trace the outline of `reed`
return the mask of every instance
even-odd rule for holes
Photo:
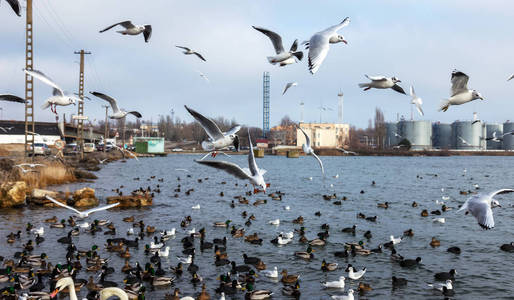
[[[73,173],[73,169],[67,167],[59,162],[46,162],[44,167],[38,167],[34,169],[37,172],[31,172],[25,173],[21,172],[18,168],[13,169],[13,172],[18,172],[19,179],[26,182],[30,189],[37,188],[44,188],[50,185],[70,183],[77,181]]]

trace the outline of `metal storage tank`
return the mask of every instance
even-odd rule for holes
[[[432,125],[432,144],[434,148],[441,149],[451,149],[452,147],[452,128],[450,124],[437,122]]]
[[[480,150],[480,140],[482,136],[482,126],[480,122],[474,124],[470,121],[455,121],[452,125],[452,140],[453,148],[459,150]]]
[[[385,147],[391,147],[395,146],[399,143],[401,139],[395,134],[399,134],[398,129],[397,123],[389,122],[390,123],[385,123],[386,131]]]
[[[480,146],[481,150],[483,150],[483,151],[487,150],[487,141],[485,140],[487,136],[487,134],[486,123],[482,123],[481,125],[481,129]]]
[[[503,149],[506,150],[510,150],[510,151],[514,150],[514,135],[510,134],[503,137]],[[507,122],[503,124],[503,133],[507,133],[512,132],[514,131],[514,123],[512,122]]]
[[[485,138],[489,138],[493,136],[493,132],[496,132],[496,136],[500,138],[503,134],[503,124],[497,123],[493,123],[491,124],[487,124],[486,127],[486,133],[484,136]],[[502,142],[497,142],[490,140],[486,142],[486,146],[487,150],[499,150],[503,149],[502,146]]]
[[[432,140],[432,126],[430,121],[425,121],[420,120],[416,121],[400,121],[398,124],[398,128],[402,137],[410,141],[411,145],[411,150],[420,150],[431,149],[432,147],[431,138]]]

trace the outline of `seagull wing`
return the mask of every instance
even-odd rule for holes
[[[148,43],[152,35],[152,26],[150,25],[144,25],[145,29],[143,33],[144,37],[146,43]]]
[[[124,21],[112,25],[100,31],[100,33],[102,33],[116,26],[120,25],[127,29],[133,28],[135,27],[132,23],[131,21]]]
[[[502,194],[510,193],[514,192],[514,189],[502,189],[495,191],[490,194],[489,197],[492,198],[497,195]]]
[[[47,199],[56,204],[59,206],[66,208],[73,211],[78,214],[81,214],[81,212],[74,208],[64,204],[47,195],[46,194],[46,199]]]
[[[195,55],[201,59],[201,60],[206,61],[206,60],[200,53],[196,52],[194,52]]]
[[[304,130],[300,127],[297,127],[301,130],[305,137],[306,141],[307,148],[308,147],[310,148],[311,147],[311,143],[310,138]]]
[[[328,54],[329,48],[329,41],[330,35],[324,32],[320,32],[312,36],[309,42],[308,64],[311,74],[315,74],[318,70],[321,65]]]
[[[338,31],[349,24],[350,22],[350,18],[348,17],[346,17],[342,22],[336,25],[332,26],[328,28],[321,32],[324,33],[329,33],[330,35]]]
[[[137,118],[141,118],[142,116],[139,112],[135,111],[129,111],[128,114],[131,114],[137,117]]]
[[[325,172],[324,174],[324,169],[323,164],[320,158],[313,152],[310,154],[318,161],[321,168],[322,173],[324,176]]]
[[[21,6],[19,0],[7,0],[8,3],[16,14],[20,17],[21,17]]]
[[[187,47],[181,46],[176,45],[176,47],[187,51],[191,51],[191,49]]]
[[[241,128],[241,127],[242,126],[238,125],[225,132],[224,134],[225,136],[228,135],[232,135],[237,133]]]
[[[280,54],[280,53],[284,52],[284,50],[281,36],[278,34],[272,31],[262,28],[254,26],[251,26],[255,29],[266,35],[271,41],[274,47],[276,54]]]
[[[105,210],[118,206],[121,203],[117,202],[119,203],[116,203],[100,207],[93,208],[88,210],[84,211],[85,212],[83,213],[88,215],[95,212]]]
[[[390,88],[402,94],[405,94],[406,96],[405,90],[404,92],[403,88],[396,84],[394,85]]]
[[[488,200],[488,197],[473,197],[467,201],[469,206],[467,208],[471,213],[477,220],[480,226],[485,229],[490,229],[494,227],[494,221],[493,214],[490,203],[490,200]]]
[[[293,86],[295,86],[298,84],[295,82],[289,82],[291,83],[287,83],[283,92],[283,96],[287,91],[287,90]]]
[[[64,92],[63,91],[58,85],[42,72],[37,70],[28,70],[24,69],[24,72],[29,75],[40,80],[41,81],[54,88],[54,96],[56,92],[55,90],[57,90],[58,91],[58,95],[63,96],[64,96]]]
[[[256,163],[254,155],[253,146],[251,139],[250,133],[248,127],[248,138],[249,150],[248,159],[249,169],[251,173],[252,176],[255,176],[259,174],[259,169]]]
[[[200,160],[195,160],[197,163],[218,169],[222,170],[240,179],[249,179],[250,177],[247,173],[242,170],[239,166],[233,163],[224,161],[201,160]]]
[[[509,81],[514,78],[514,74],[510,76],[507,80],[508,81]]]
[[[13,102],[22,103],[26,103],[26,100],[14,95],[6,94],[0,94],[0,100],[3,101]]]
[[[198,121],[212,140],[216,140],[220,139],[224,137],[223,134],[215,122],[210,119],[205,117],[196,111],[185,106],[186,110]]]
[[[468,89],[467,85],[469,78],[465,73],[455,70],[452,72],[451,79],[452,86],[451,91],[451,95],[453,96],[461,92],[469,90]]]
[[[90,92],[90,94],[91,94],[108,102],[109,102],[114,113],[119,112],[119,107],[118,109],[117,103],[115,99],[109,96],[99,92]]]
[[[421,116],[424,116],[424,112],[423,112],[420,101],[416,101],[415,103],[417,110]]]
[[[365,77],[373,81],[384,81],[388,79],[386,77],[381,75],[375,76],[371,76],[365,75]]]
[[[414,89],[413,86],[410,86],[410,95],[413,99],[413,103],[414,101],[417,97]]]

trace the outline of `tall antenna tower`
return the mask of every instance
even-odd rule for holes
[[[29,75],[25,73],[25,101],[26,99],[25,108],[25,156],[34,155],[34,146],[33,148],[34,140],[35,126],[34,117],[33,78]],[[28,70],[33,70],[33,37],[32,0],[27,0],[26,17],[26,54],[25,61],[26,63],[25,68]]]
[[[270,130],[269,126],[270,118],[270,77],[269,72],[264,72],[263,77],[263,137],[267,137],[268,134]]]
[[[339,93],[338,94],[338,123],[341,124],[343,123],[343,93],[341,92]]]
[[[300,123],[303,123],[304,121],[304,103],[302,100],[300,103]]]

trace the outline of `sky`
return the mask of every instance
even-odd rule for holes
[[[511,55],[514,43],[510,29],[514,15],[514,2],[510,0],[453,0],[371,0],[367,1],[313,0],[278,1],[220,0],[216,1],[198,0],[178,1],[170,0],[137,1],[129,0],[36,0],[34,6],[34,69],[41,70],[68,92],[77,92],[79,71],[77,50],[84,49],[93,53],[86,56],[85,90],[103,92],[117,99],[120,107],[141,112],[144,120],[151,121],[175,111],[175,117],[188,121],[192,120],[183,106],[188,105],[206,116],[233,119],[244,125],[262,127],[262,74],[267,70],[271,76],[271,126],[278,124],[285,114],[298,121],[300,117],[300,101],[305,103],[304,122],[337,122],[337,93],[344,92],[344,122],[365,128],[377,107],[383,110],[387,121],[395,121],[398,114],[410,118],[410,97],[388,90],[361,91],[357,83],[366,82],[365,74],[395,76],[402,80],[401,85],[407,92],[411,84],[423,100],[424,118],[414,113],[414,119],[448,122],[471,119],[474,111],[478,112],[479,118],[488,122],[503,122],[514,117],[514,81],[505,81],[514,71]],[[332,44],[327,57],[316,75],[309,74],[306,57],[299,63],[280,68],[268,63],[266,57],[274,54],[272,45],[267,37],[251,27],[258,26],[273,30],[281,35],[287,50],[296,38],[302,43],[315,33],[339,22],[349,16],[352,22],[340,32],[349,44]],[[0,4],[0,92],[24,96],[25,11],[22,18],[16,16],[3,0]],[[470,75],[469,87],[481,92],[485,100],[452,107],[445,113],[436,111],[442,99],[449,97],[451,72],[455,68]],[[123,36],[112,30],[99,34],[104,27],[130,19],[136,24],[152,24],[153,34],[149,43],[145,43],[142,36]],[[35,85],[35,117],[37,121],[54,121],[53,113],[39,107],[51,94],[51,88],[38,81]],[[93,97],[85,105],[85,113],[92,121],[104,119],[103,100]],[[24,120],[23,105],[0,102],[3,119]],[[184,45],[199,51],[208,60],[204,63],[194,56],[185,56],[174,45]],[[58,107],[58,113],[75,114],[76,106]],[[284,85],[292,80],[299,83],[282,96]],[[209,76],[209,83],[199,76],[199,71]],[[332,109],[320,114],[320,106]]]

